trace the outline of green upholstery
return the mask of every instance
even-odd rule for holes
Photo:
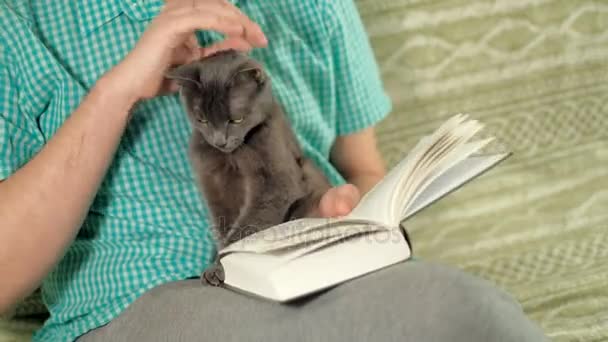
[[[455,265],[494,282],[516,296],[532,319],[538,322],[554,341],[608,341],[608,196],[608,23],[608,2],[597,0],[359,0],[358,4],[379,60],[386,85],[395,103],[394,114],[380,125],[379,136],[382,151],[391,165],[401,158],[423,134],[428,133],[455,112],[467,112],[487,124],[487,128],[515,153],[508,161],[418,215],[407,223],[417,256]],[[25,320],[0,321],[0,341],[23,341],[35,325]]]
[[[407,224],[418,256],[456,265],[492,281],[511,292],[521,301],[526,312],[556,341],[608,341],[608,144],[608,2],[583,0],[454,0],[434,1],[412,0],[362,0],[359,5],[381,65],[383,77],[395,103],[394,114],[381,124],[379,135],[382,150],[391,164],[397,161],[423,134],[433,129],[455,112],[467,112],[487,124],[487,128],[515,153],[508,161],[415,217]]]

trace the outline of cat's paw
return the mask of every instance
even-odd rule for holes
[[[216,263],[211,265],[205,270],[201,276],[201,280],[204,285],[213,286],[221,286],[225,280],[225,276],[223,267],[220,263]]]

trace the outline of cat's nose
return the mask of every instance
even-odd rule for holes
[[[213,140],[215,145],[219,147],[225,147],[227,143],[227,139],[223,135],[219,134],[215,134]]]

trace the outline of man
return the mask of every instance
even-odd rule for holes
[[[525,318],[516,303],[485,283],[451,269],[422,262],[407,263],[341,286],[299,307],[265,303],[218,288],[204,288],[193,278],[208,265],[214,250],[207,227],[207,214],[194,185],[186,153],[190,128],[177,97],[171,94],[176,88],[163,78],[168,68],[228,47],[249,51],[265,65],[304,150],[338,187],[330,190],[320,202],[320,211],[324,216],[345,215],[360,198],[385,172],[376,146],[372,126],[388,113],[390,106],[379,79],[374,59],[354,4],[348,0],[317,1],[203,0],[86,0],[30,1],[6,0],[1,3],[0,132],[0,280],[0,310],[10,306],[42,283],[43,298],[52,315],[35,337],[37,341],[206,340],[413,340],[481,340],[536,341],[543,335]]]

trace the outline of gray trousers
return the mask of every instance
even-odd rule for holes
[[[79,341],[85,342],[108,341],[116,342],[127,341],[324,341],[452,341],[456,342],[493,341],[525,342],[546,340],[540,328],[527,319],[518,303],[505,293],[497,289],[487,282],[452,268],[422,261],[411,261],[402,263],[346,283],[311,298],[287,305],[275,303],[235,293],[227,289],[202,286],[199,280],[188,280],[171,283],[152,289],[131,305],[118,317],[107,325],[82,336]]]

